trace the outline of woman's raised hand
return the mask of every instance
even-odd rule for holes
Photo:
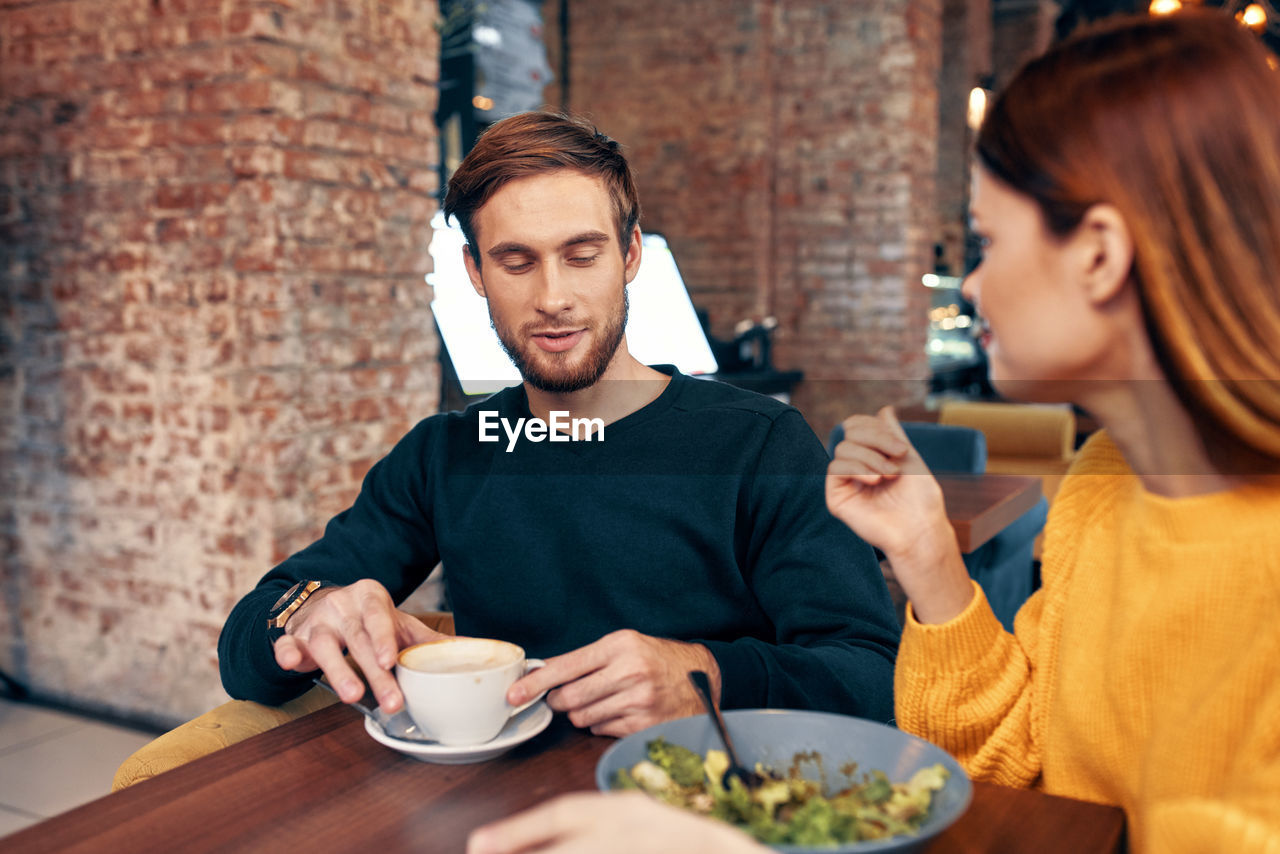
[[[855,415],[843,422],[845,437],[836,448],[826,479],[826,502],[831,513],[886,556],[900,585],[912,601],[914,613],[922,622],[942,622],[960,613],[972,596],[972,589],[945,509],[941,488],[905,434],[891,407],[884,407],[875,416]]]

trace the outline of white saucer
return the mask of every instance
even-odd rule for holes
[[[545,702],[540,701],[511,719],[495,738],[482,744],[465,746],[447,746],[436,743],[405,740],[388,736],[372,718],[365,717],[365,729],[370,736],[382,744],[420,761],[442,764],[469,764],[495,758],[513,747],[532,738],[544,730],[552,720],[553,714]]]

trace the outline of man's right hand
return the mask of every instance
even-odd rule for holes
[[[274,642],[275,660],[282,669],[306,672],[321,669],[344,703],[357,702],[364,694],[364,684],[343,655],[347,651],[363,673],[384,712],[394,714],[403,707],[403,697],[392,672],[399,652],[403,647],[446,636],[430,629],[414,617],[397,609],[386,589],[378,581],[363,579],[349,586],[323,588],[310,596],[287,621],[284,635]]]

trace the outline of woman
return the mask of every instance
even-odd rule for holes
[[[971,213],[985,256],[964,287],[988,320],[992,381],[1003,394],[1023,400],[1070,400],[1091,413],[1105,429],[1087,443],[1054,502],[1044,544],[1043,586],[1017,614],[1014,636],[1003,632],[960,563],[933,478],[898,475],[925,471],[891,416],[851,419],[829,472],[828,507],[885,552],[911,602],[896,671],[895,698],[898,725],[948,748],[976,778],[1125,807],[1133,848],[1152,852],[1280,850],[1280,451],[1280,79],[1261,44],[1230,18],[1211,13],[1111,24],[1061,46],[1025,68],[995,105],[979,134]]]
[[[1211,13],[1108,22],[1056,47],[1023,69],[996,103],[979,133],[971,212],[986,255],[964,287],[987,319],[992,381],[1005,396],[1025,400],[1070,400],[1088,410],[1104,428],[1087,443],[1055,500],[1044,543],[1043,586],[1020,610],[1013,635],[1003,630],[964,568],[937,486],[890,411],[850,418],[826,479],[829,510],[886,554],[911,602],[895,675],[898,724],[950,750],[976,778],[1125,807],[1131,845],[1138,851],[1280,851],[1280,405],[1280,76],[1257,40],[1229,18]],[[473,852],[517,851],[552,838],[567,851],[609,821],[656,824],[660,807],[605,797],[599,807],[573,811],[562,801],[477,833]],[[753,851],[748,840],[714,849]]]

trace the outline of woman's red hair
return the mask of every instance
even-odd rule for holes
[[[1255,36],[1224,14],[1205,11],[1154,17],[1113,19],[1075,35],[1025,66],[993,105],[978,135],[977,153],[982,165],[1000,180],[1035,199],[1053,233],[1069,234],[1092,205],[1105,202],[1120,210],[1135,242],[1133,276],[1142,300],[1149,334],[1164,372],[1195,421],[1209,454],[1225,470],[1237,472],[1280,469],[1280,74],[1272,65],[1274,58]]]

